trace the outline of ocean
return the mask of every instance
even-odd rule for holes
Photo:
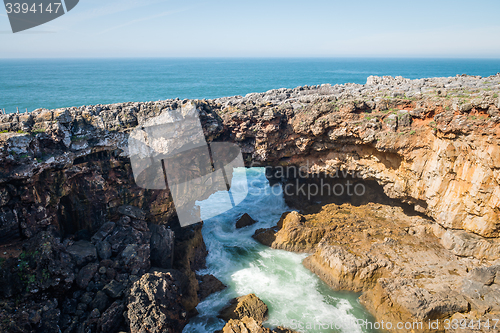
[[[314,333],[373,333],[378,332],[362,324],[366,321],[375,322],[374,318],[365,310],[358,300],[358,294],[334,291],[300,263],[308,255],[273,249],[260,244],[251,237],[258,228],[267,228],[275,226],[282,213],[292,210],[285,203],[280,185],[270,186],[265,174],[265,168],[237,168],[235,172],[231,190],[236,196],[248,189],[248,196],[238,205],[229,211],[208,219],[203,216],[213,216],[213,211],[218,211],[229,204],[227,196],[220,192],[214,194],[206,200],[198,202],[204,222],[202,232],[208,252],[206,269],[198,272],[200,274],[212,274],[229,287],[224,290],[210,295],[197,306],[199,314],[190,320],[183,333],[213,332],[223,328],[225,322],[217,317],[218,311],[234,297],[255,293],[269,308],[269,318],[263,323],[267,327],[284,326],[301,332]],[[243,213],[247,213],[258,222],[253,225],[239,229],[235,229],[235,222]]]
[[[0,107],[10,113],[18,108],[22,111],[43,108],[49,109],[94,104],[104,104],[134,101],[153,101],[173,98],[206,99],[259,92],[280,88],[292,88],[305,85],[355,83],[364,84],[369,75],[379,75],[403,76],[410,79],[463,74],[489,76],[500,72],[500,59],[363,59],[359,58],[315,59],[174,59],[167,58],[158,59],[0,59]]]

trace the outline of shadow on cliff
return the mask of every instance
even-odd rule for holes
[[[320,212],[324,205],[333,203],[339,205],[346,203],[356,206],[360,206],[372,203],[401,207],[408,216],[418,216],[428,219],[430,218],[425,215],[415,211],[412,205],[405,203],[400,200],[390,198],[384,191],[383,187],[376,181],[372,179],[363,179],[355,177],[355,175],[338,172],[335,177],[322,174],[315,174],[302,177],[292,172],[284,172],[288,177],[277,177],[276,169],[272,167],[266,167],[266,176],[271,186],[280,185],[285,201],[289,207],[300,210],[303,214],[314,214]],[[425,206],[425,203],[418,203]]]

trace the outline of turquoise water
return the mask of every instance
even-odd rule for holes
[[[360,320],[373,320],[358,302],[358,295],[351,293],[340,293],[332,290],[316,276],[302,266],[301,262],[307,255],[268,248],[258,243],[251,238],[256,229],[274,226],[283,212],[291,210],[286,205],[280,191],[270,189],[263,168],[246,169],[240,168],[235,171],[231,191],[239,192],[247,183],[249,193],[245,200],[232,210],[213,218],[205,220],[202,231],[209,253],[207,259],[207,268],[199,274],[212,274],[228,286],[226,290],[213,294],[198,305],[199,316],[193,317],[183,333],[211,332],[223,328],[224,322],[216,317],[219,310],[233,297],[254,293],[269,306],[269,318],[264,324],[270,328],[281,325],[303,332],[346,332],[350,333],[371,332],[358,325]],[[210,210],[217,209],[227,197],[216,193],[206,200],[198,203],[201,208],[201,215],[210,214]],[[240,229],[235,229],[236,218],[245,212],[249,214],[258,222],[254,225]],[[241,176],[247,174],[248,182]]]
[[[350,82],[363,84],[370,75],[389,75],[416,78],[464,74],[487,76],[500,72],[500,60],[448,59],[66,59],[10,60],[0,59],[0,108],[4,108],[8,112],[13,112],[18,108],[31,111],[37,108],[53,108],[134,101],[153,101],[179,97],[198,99],[247,94],[253,92],[261,92],[282,87],[289,88],[306,85],[314,85],[326,83],[339,84]]]

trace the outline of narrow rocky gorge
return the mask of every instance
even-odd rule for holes
[[[127,143],[129,132],[151,118],[190,103],[197,108],[207,141],[232,141],[240,145],[247,166],[265,166],[275,170],[269,181],[284,184],[317,184],[319,173],[333,185],[349,181],[366,187],[364,195],[340,200],[337,195],[286,195],[288,203],[301,211],[288,214],[271,230],[261,230],[254,236],[263,243],[281,249],[312,253],[303,264],[334,288],[362,292],[361,301],[378,320],[411,321],[500,318],[499,262],[500,256],[500,74],[484,78],[469,76],[412,80],[388,77],[369,77],[366,84],[326,85],[279,90],[211,100],[182,100],[74,107],[0,116],[0,191],[1,289],[0,324],[6,332],[52,331],[75,332],[153,331],[151,322],[136,323],[143,313],[155,313],[153,320],[180,333],[205,291],[223,288],[210,278],[196,276],[195,271],[203,266],[205,251],[199,225],[181,229],[169,191],[138,188],[133,179]],[[301,170],[306,176],[277,174],[276,170]],[[200,280],[209,282],[200,291]]]

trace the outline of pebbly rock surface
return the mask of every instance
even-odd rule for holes
[[[358,206],[329,204],[317,207],[314,213],[302,214],[295,212],[286,213],[279,225],[266,231],[274,234],[274,240],[266,245],[292,251],[312,253],[302,262],[305,266],[336,290],[348,290],[362,293],[360,300],[378,321],[403,322],[426,322],[437,319],[448,319],[465,318],[483,321],[500,315],[500,293],[498,261],[487,262],[468,257],[457,256],[442,246],[436,234],[442,232],[441,228],[430,220],[414,214],[408,215],[399,207],[372,203]],[[265,230],[257,230],[255,235],[262,234]],[[434,330],[423,329],[417,332],[426,332]],[[436,331],[444,331],[443,325]]]
[[[254,294],[249,294],[247,295],[238,297],[231,300],[219,313],[219,317],[223,319],[227,322],[220,332],[223,333],[295,333],[295,331],[279,326],[273,329],[266,328],[262,324],[263,321],[267,319],[267,315],[268,309],[267,305]]]
[[[130,325],[130,333],[150,332],[152,333],[159,332],[181,332],[187,321],[187,314],[181,303],[181,295],[179,286],[171,274],[167,273],[156,272],[153,274],[146,274],[133,284],[128,298],[127,313],[127,318]]]
[[[228,305],[221,309],[218,316],[228,322],[231,319],[243,319],[245,316],[250,317],[260,322],[264,321],[267,317],[268,309],[267,305],[254,294],[253,293],[247,295],[238,297],[231,300]]]
[[[295,333],[296,331],[282,327],[278,327],[272,330],[263,326],[257,321],[254,318],[245,316],[241,319],[230,319],[228,322],[220,332],[225,333]]]

